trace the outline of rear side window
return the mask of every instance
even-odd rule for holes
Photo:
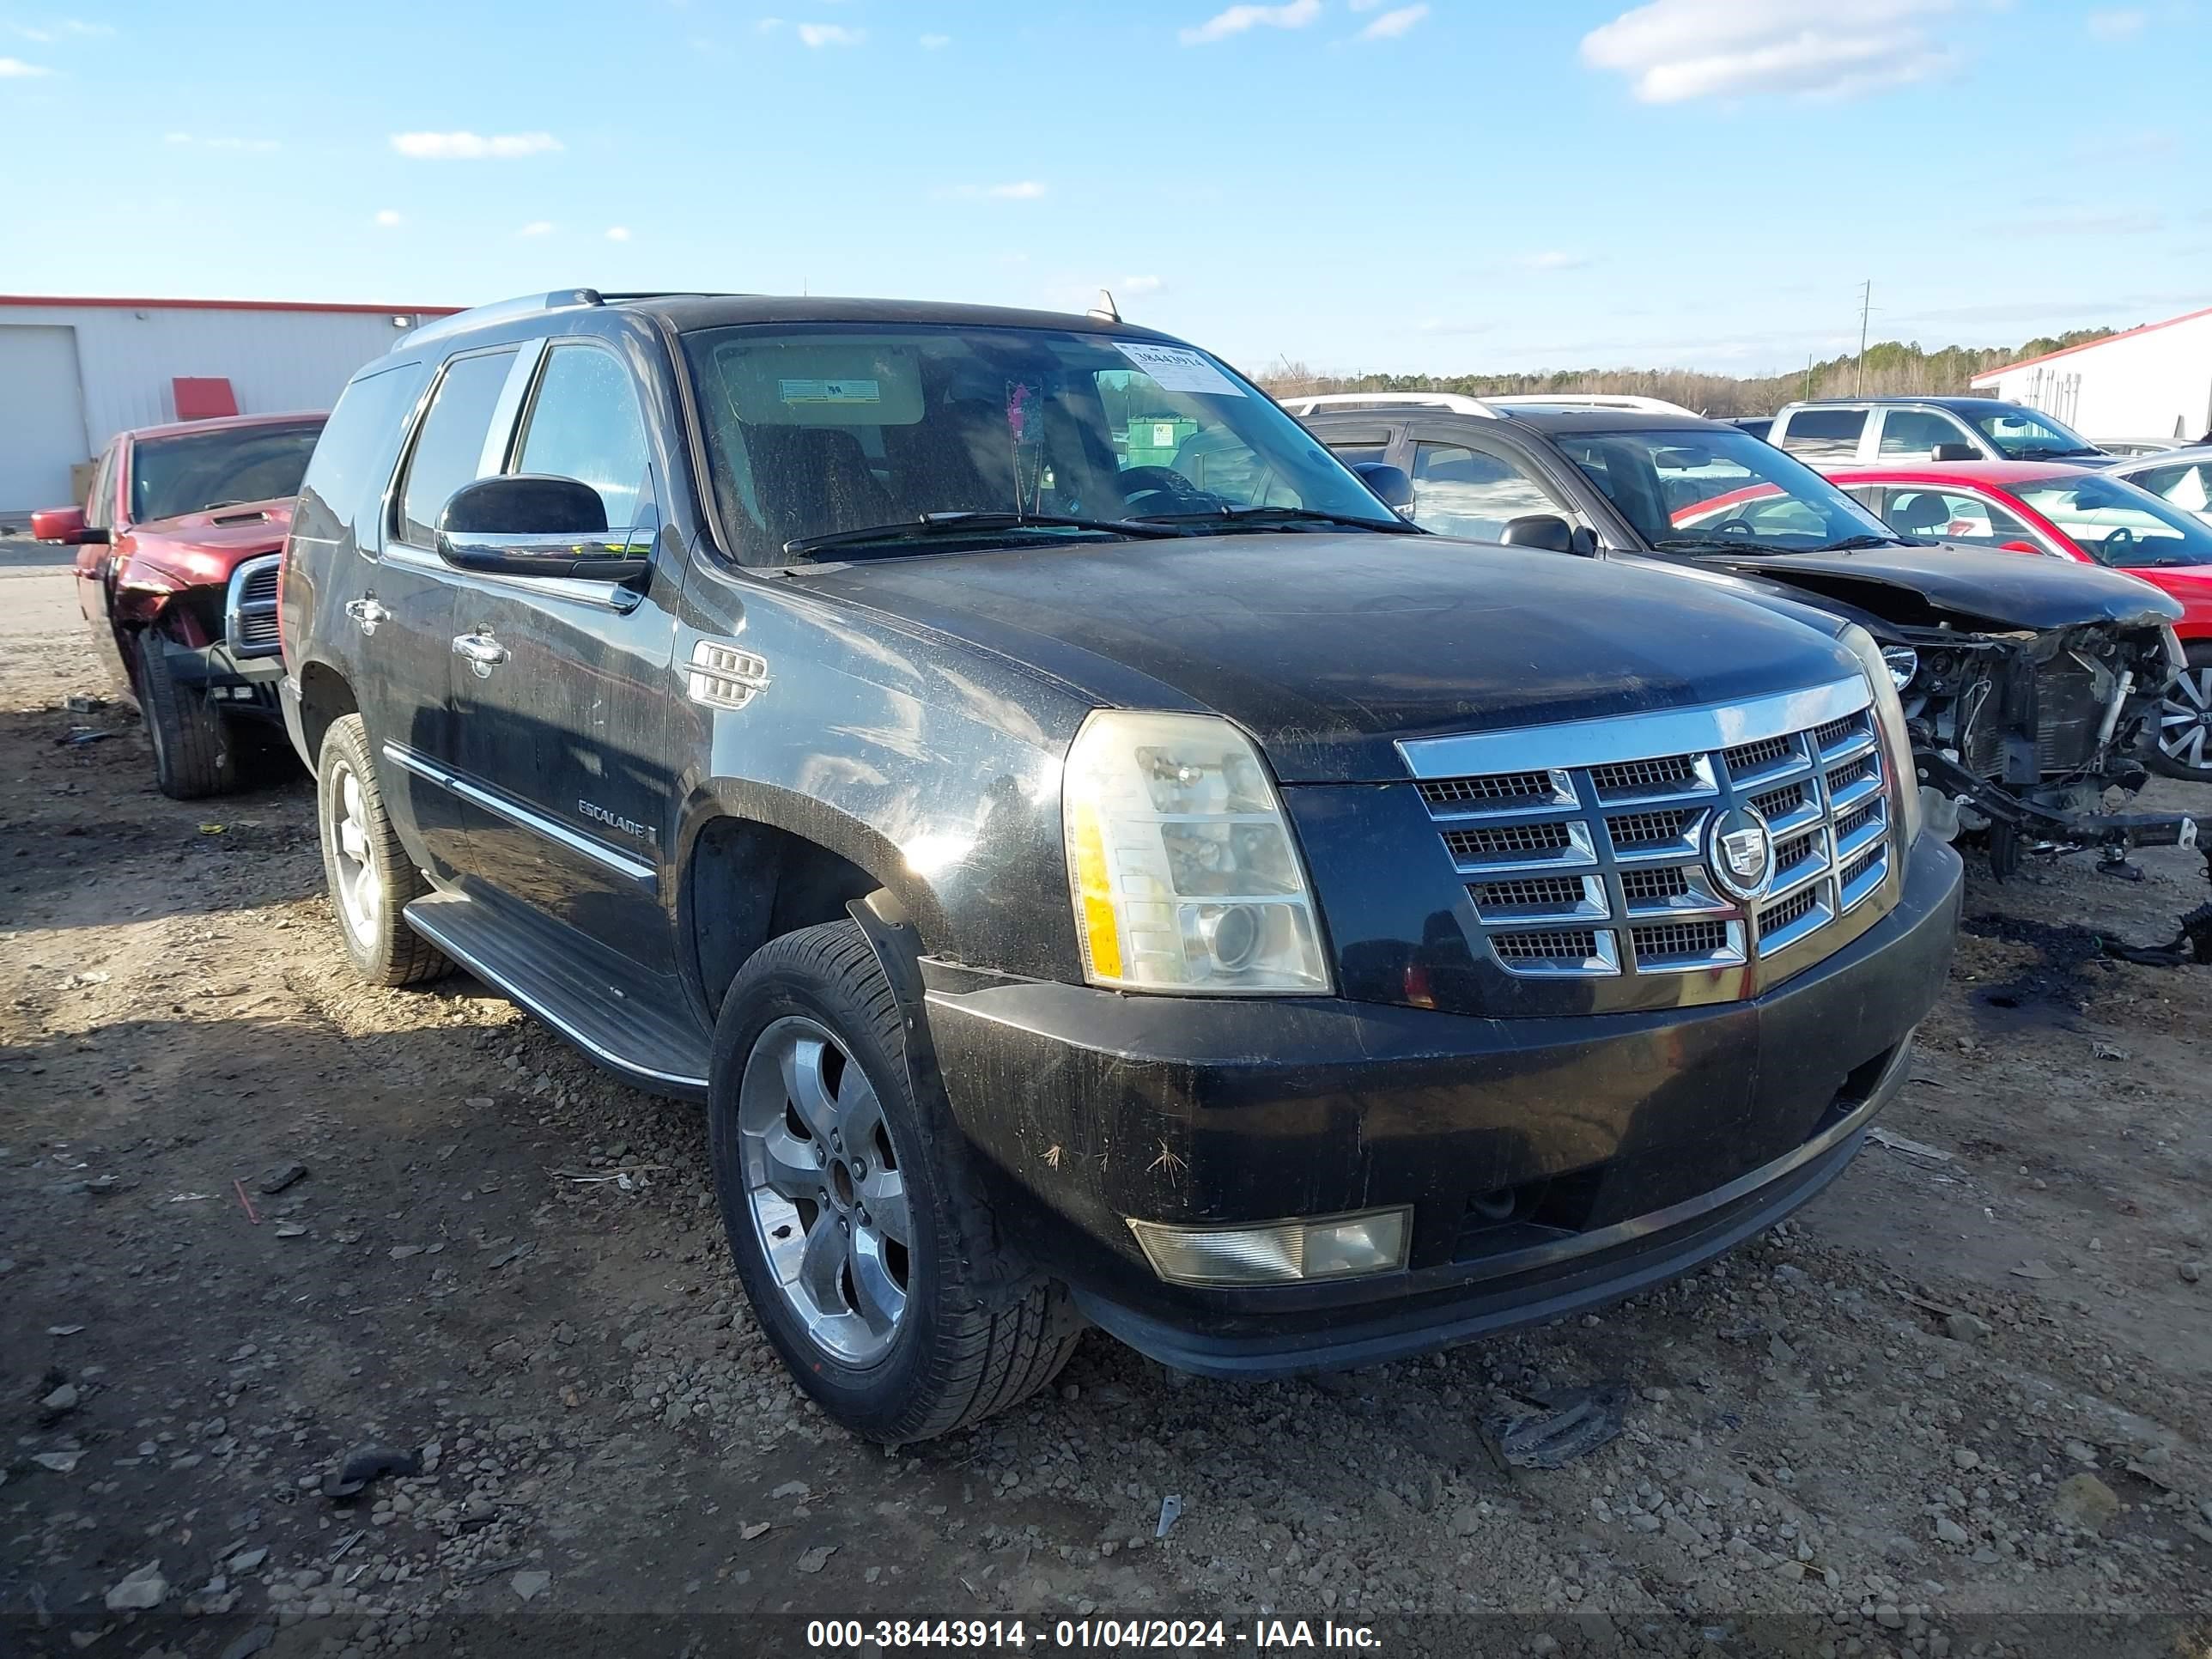
[[[1798,410],[1790,416],[1780,441],[1780,447],[1795,452],[1832,456],[1854,454],[1868,419],[1865,410]]]
[[[380,494],[389,476],[391,460],[422,376],[399,369],[388,369],[353,380],[342,394],[319,439],[302,480],[297,522],[301,536],[337,541],[351,531]]]
[[[647,465],[647,434],[635,392],[623,364],[609,352],[584,344],[552,348],[528,420],[517,465],[518,471],[570,478],[589,484],[601,495],[611,531],[635,526]]]
[[[487,472],[482,464],[491,418],[516,353],[509,350],[457,359],[448,366],[420,427],[402,493],[400,537],[406,543],[421,547],[434,546],[438,517],[453,493]]]

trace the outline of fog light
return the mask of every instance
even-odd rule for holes
[[[1198,1285],[1287,1283],[1395,1271],[1405,1265],[1411,1211],[1403,1207],[1331,1217],[1249,1225],[1182,1227],[1131,1218],[1128,1223],[1156,1273],[1169,1282]]]

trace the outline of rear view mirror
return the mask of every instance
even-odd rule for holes
[[[1566,520],[1553,514],[1531,514],[1514,519],[1505,525],[1499,538],[1504,544],[1565,553],[1577,551],[1576,533]]]
[[[82,508],[72,507],[36,511],[31,514],[32,535],[38,541],[68,545],[106,544],[112,539],[106,529],[87,525]]]
[[[642,549],[633,549],[627,531],[617,538],[609,532],[603,498],[596,489],[574,479],[537,475],[503,475],[477,480],[454,492],[441,514],[435,548],[441,560],[459,568],[486,574],[623,582],[642,576],[650,567]]]
[[[1960,462],[1972,461],[1979,459],[1978,452],[1972,445],[1960,442],[1937,443],[1932,450],[1931,459],[1937,462]]]
[[[1413,492],[1411,479],[1404,469],[1382,462],[1360,462],[1352,469],[1386,505],[1401,514],[1413,505]]]

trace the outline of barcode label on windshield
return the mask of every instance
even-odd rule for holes
[[[1164,389],[1208,395],[1243,397],[1244,392],[1199,352],[1189,349],[1147,343],[1115,343],[1121,353]]]

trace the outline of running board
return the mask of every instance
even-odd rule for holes
[[[635,968],[573,929],[536,914],[443,891],[413,902],[404,911],[409,925],[462,967],[552,1027],[599,1063],[644,1090],[696,1100],[706,1096],[711,1038],[685,1006],[673,981],[641,977]]]

